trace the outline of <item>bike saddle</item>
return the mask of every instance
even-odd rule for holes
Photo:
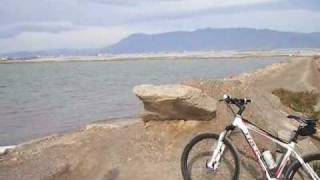
[[[306,124],[315,124],[318,120],[319,119],[308,117],[303,117],[292,115],[288,115],[287,118],[296,120],[296,121],[305,123]]]

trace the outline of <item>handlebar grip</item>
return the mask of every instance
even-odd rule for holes
[[[229,94],[224,94],[223,96],[223,100],[231,99],[231,96],[227,95]]]
[[[288,115],[287,118],[298,120],[298,121],[302,119],[301,118],[297,116],[293,115]]]
[[[243,99],[233,98],[227,94],[224,94],[223,99],[218,100],[221,101],[219,102],[223,101],[227,103],[236,104],[240,105],[243,104],[251,103],[252,102],[251,99],[241,98]]]

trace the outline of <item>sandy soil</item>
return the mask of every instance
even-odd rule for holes
[[[96,126],[92,125],[90,129],[80,131],[56,137],[49,138],[21,146],[16,150],[2,157],[0,161],[0,179],[22,179],[28,180],[47,179],[64,180],[68,179],[75,180],[82,180],[95,179],[100,180],[123,179],[137,179],[141,180],[160,179],[174,180],[178,179],[182,179],[180,173],[180,156],[184,146],[188,141],[192,137],[200,132],[214,132],[221,131],[225,125],[217,122],[180,121],[166,122],[154,122],[145,127],[143,123],[139,121],[134,124],[116,127],[117,126],[100,125]],[[249,174],[244,167],[253,167],[257,165],[251,160],[243,161],[242,179],[253,179],[258,172],[251,168]],[[241,148],[242,152],[250,151],[249,149]],[[244,147],[244,142],[236,141]]]

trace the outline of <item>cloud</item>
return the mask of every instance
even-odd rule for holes
[[[20,33],[27,32],[44,32],[57,33],[65,31],[69,31],[81,27],[76,27],[70,23],[66,22],[51,22],[49,23],[23,23],[12,25],[11,25],[0,27],[0,38],[4,38],[13,37],[20,34]]]
[[[137,29],[143,32],[159,33],[161,32],[183,30],[192,30],[211,27],[212,28],[234,28],[243,27],[263,29],[271,29],[283,31],[310,32],[315,32],[320,30],[320,24],[315,22],[320,22],[320,12],[317,12],[300,9],[286,9],[284,10],[270,10],[258,11],[260,10],[252,11],[243,11],[235,13],[231,13],[227,14],[223,13],[213,14],[204,14],[200,16],[189,16],[185,18],[173,19],[164,19],[160,21],[154,21],[141,23],[135,26]]]
[[[145,22],[145,21],[184,17],[196,14],[198,12],[237,6],[242,5],[259,4],[268,2],[272,2],[275,0],[187,0],[160,0],[156,1],[150,0],[138,0],[134,1],[124,0],[70,0],[66,1],[62,0],[44,0],[40,1],[36,0],[21,1],[17,0],[2,0],[0,7],[0,38],[14,37],[23,32],[43,32],[60,33],[58,32],[73,30],[80,27],[90,27],[94,26],[109,27]]]
[[[320,1],[318,0],[302,0],[304,1],[298,0],[290,0],[286,1],[286,2],[284,6],[287,6],[288,8],[299,9],[310,10],[315,11],[319,11],[320,7]]]
[[[80,25],[116,25],[132,22],[133,20],[137,22],[146,18],[155,17],[163,17],[175,14],[180,14],[204,10],[207,9],[215,9],[245,5],[258,4],[277,1],[275,0],[134,0],[82,0],[41,0],[43,1],[33,0],[24,1],[18,0],[1,0],[0,11],[2,13],[0,17],[0,23],[3,25],[10,24],[40,22],[61,21],[65,21]],[[114,6],[116,4],[119,6]]]
[[[318,0],[206,0],[40,0],[0,0],[0,49],[4,51],[27,50],[54,48],[80,48],[105,46],[119,40],[127,34],[138,32],[152,33],[179,30],[191,30],[208,27],[244,27],[267,28],[289,31],[300,31],[304,32],[315,31],[320,31],[320,27],[316,23],[319,19],[319,12],[320,4]]]
[[[24,32],[14,37],[10,38],[5,38],[0,41],[0,53],[9,52],[19,51],[55,49],[68,48],[72,49],[93,48],[105,47],[106,46],[116,42],[120,39],[125,37],[130,34],[135,32],[129,30],[125,27],[102,28],[100,27],[90,27],[88,28],[84,28],[57,33],[43,32]]]

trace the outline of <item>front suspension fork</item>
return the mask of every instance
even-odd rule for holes
[[[220,159],[225,149],[225,145],[223,141],[227,133],[227,131],[223,131],[220,135],[218,141],[218,143],[212,148],[214,149],[213,152],[211,159],[206,163],[207,168],[214,170],[216,170],[218,168],[220,161]]]

